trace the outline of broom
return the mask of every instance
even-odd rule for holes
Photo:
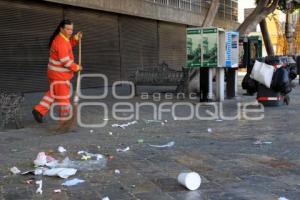
[[[75,93],[74,95],[72,109],[73,113],[70,119],[60,124],[58,128],[57,127],[57,132],[65,132],[69,131],[73,128],[74,128],[77,122],[77,113],[78,109],[79,97],[80,83],[79,85],[80,79],[81,71],[78,71],[77,73],[77,77]],[[81,65],[81,37],[79,40],[79,54],[78,63],[80,67]]]

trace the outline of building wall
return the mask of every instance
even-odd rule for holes
[[[5,0],[0,0],[0,37],[1,41],[0,56],[0,88],[10,90],[27,92],[44,91],[48,88],[47,72],[48,54],[48,40],[61,19],[64,17],[74,20],[74,32],[80,30],[84,32],[84,37],[82,41],[82,64],[84,68],[83,73],[101,73],[107,75],[110,83],[117,80],[127,80],[138,68],[151,69],[158,66],[160,62],[165,62],[175,69],[180,69],[185,63],[185,36],[186,26],[172,23],[112,13],[56,4],[45,2],[27,1],[17,0],[13,1]],[[103,84],[98,80],[93,79],[92,81],[84,80],[83,87],[97,87]],[[74,48],[74,56],[78,57],[77,48]]]
[[[165,4],[152,3],[155,1],[143,0],[45,0],[45,1],[58,3],[68,5],[105,11],[117,13],[134,16],[157,20],[172,22],[177,23],[186,24],[196,26],[200,26],[205,16],[196,12],[192,12],[182,9],[178,9],[173,6],[162,6]],[[205,14],[204,10],[202,14]]]
[[[117,13],[151,19],[176,23],[183,24],[191,26],[201,26],[210,5],[210,0],[43,0],[45,1],[74,6]],[[220,0],[220,5],[217,16],[218,22],[220,21],[220,23],[214,24],[224,28],[235,29],[238,25],[238,0]]]

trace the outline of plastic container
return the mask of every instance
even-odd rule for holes
[[[195,172],[183,172],[179,174],[177,179],[179,183],[187,188],[187,189],[192,190],[196,190],[200,187],[201,183],[201,178],[199,174]]]

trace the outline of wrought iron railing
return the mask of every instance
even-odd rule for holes
[[[208,9],[210,5],[211,1],[212,0],[146,0],[146,1],[166,6],[185,10],[197,13],[205,13]],[[234,21],[238,21],[238,0],[220,0],[220,5],[218,13],[218,17],[229,20]]]

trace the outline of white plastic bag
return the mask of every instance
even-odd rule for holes
[[[78,169],[70,168],[51,168],[53,169],[48,169],[43,172],[43,175],[48,176],[59,176],[60,178],[64,178],[64,179],[68,178],[68,177],[76,174],[77,170]]]
[[[274,72],[274,67],[271,65],[266,64],[258,61],[255,61],[255,63],[251,72],[251,73],[250,77],[255,80],[269,88],[270,88],[272,79]]]

